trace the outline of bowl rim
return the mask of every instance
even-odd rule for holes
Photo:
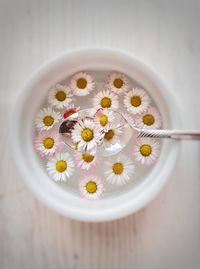
[[[104,214],[92,215],[86,212],[77,211],[67,207],[63,210],[58,203],[55,203],[49,200],[49,196],[40,193],[31,182],[31,180],[27,180],[28,176],[30,176],[30,172],[24,166],[20,160],[20,156],[21,154],[17,139],[17,135],[13,136],[12,132],[13,126],[12,115],[17,115],[15,119],[19,119],[20,109],[26,98],[26,93],[22,98],[22,95],[34,82],[36,78],[41,76],[48,72],[51,67],[70,56],[87,53],[108,53],[122,57],[128,57],[136,63],[143,71],[145,73],[163,89],[165,89],[163,93],[170,110],[174,110],[177,106],[174,95],[163,83],[160,78],[152,68],[133,54],[123,50],[107,48],[86,48],[84,49],[78,49],[64,52],[46,62],[39,68],[27,79],[21,92],[16,97],[15,103],[11,111],[9,123],[10,149],[12,153],[14,163],[21,178],[24,182],[35,195],[36,197],[50,208],[63,215],[80,221],[100,222],[113,220],[121,218],[131,214],[142,208],[154,199],[155,197],[161,190],[167,181],[177,160],[180,147],[180,142],[178,142],[174,145],[172,157],[170,161],[171,163],[170,169],[166,170],[162,181],[160,180],[159,184],[153,184],[143,195],[139,201],[136,201],[127,203],[117,211],[107,210],[105,208]],[[181,126],[179,114],[175,112],[176,123]],[[170,98],[170,103],[168,99],[171,95],[174,98]],[[17,121],[14,123],[17,125]]]

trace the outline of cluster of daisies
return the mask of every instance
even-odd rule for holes
[[[113,72],[109,74],[103,90],[97,91],[95,82],[93,78],[89,73],[83,72],[79,72],[72,76],[67,85],[58,84],[48,91],[48,103],[47,107],[40,109],[35,119],[35,125],[37,132],[34,142],[34,147],[41,157],[45,159],[47,172],[53,180],[63,182],[67,181],[74,173],[77,168],[85,171],[85,175],[78,181],[78,189],[81,196],[88,199],[96,199],[100,198],[105,190],[104,185],[104,180],[93,174],[89,173],[90,169],[100,162],[99,158],[96,153],[96,150],[99,145],[106,147],[116,143],[123,134],[123,127],[116,123],[114,119],[113,111],[120,109],[120,100],[123,100],[124,108],[126,111],[126,116],[134,123],[136,127],[146,129],[159,129],[162,125],[161,115],[156,107],[152,105],[152,100],[145,90],[140,88],[130,88],[127,77],[123,74],[118,72]],[[159,155],[160,147],[158,141],[148,138],[140,138],[133,142],[132,159],[122,153],[116,155],[105,159],[104,166],[104,176],[106,181],[111,184],[118,185],[122,185],[127,183],[132,178],[135,168],[133,160],[143,165],[151,165],[156,161]],[[70,154],[59,134],[59,127],[62,121],[80,110],[80,107],[74,105],[74,98],[77,96],[83,97],[96,92],[92,99],[92,103],[95,112],[92,119],[83,118],[75,125],[71,135],[74,145],[74,152]]]

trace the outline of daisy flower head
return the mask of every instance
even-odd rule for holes
[[[100,127],[99,128],[105,129],[103,130],[108,130],[109,126],[113,121],[114,120],[114,116],[112,110],[105,108],[104,109],[100,108],[101,109],[98,109],[94,116],[94,120],[95,124],[96,124]]]
[[[59,133],[56,131],[51,130],[49,131],[43,131],[39,133],[36,137],[34,141],[34,146],[35,150],[39,153],[41,157],[48,156],[46,157],[51,157],[53,156],[62,149],[63,145],[63,143],[60,138]]]
[[[125,75],[121,73],[117,72],[113,72],[108,75],[107,84],[107,88],[112,91],[116,93],[117,94],[119,94],[127,92],[129,88],[127,79]]]
[[[49,104],[57,108],[57,109],[61,109],[67,107],[68,105],[72,100],[71,98],[72,96],[70,89],[66,86],[59,84],[58,83],[55,87],[50,90],[48,96],[48,100]]]
[[[94,96],[93,101],[93,103],[94,107],[99,108],[109,108],[113,110],[114,110],[118,109],[119,105],[118,96],[108,90],[104,90],[99,92]]]
[[[63,117],[65,119],[72,115],[73,114],[79,111],[80,109],[80,107],[76,107],[74,106],[76,105],[72,104],[68,106],[64,112]]]
[[[159,156],[160,152],[160,145],[158,141],[152,138],[137,138],[133,147],[133,156],[135,160],[143,165],[150,165],[156,162]]]
[[[157,129],[161,128],[162,124],[162,121],[160,113],[155,107],[149,107],[146,111],[141,114],[137,115],[136,116],[134,119],[134,123],[136,127],[143,129]]]
[[[78,189],[81,196],[83,198],[91,200],[96,200],[100,199],[102,195],[104,190],[103,181],[99,178],[96,176],[92,175],[88,175],[79,180],[78,185]]]
[[[140,88],[135,88],[125,94],[124,101],[124,105],[127,109],[127,110],[133,114],[141,113],[145,111],[148,107],[150,104],[151,100],[149,96],[146,92],[146,91]]]
[[[74,172],[74,164],[72,159],[68,153],[67,152],[63,153],[62,152],[58,153],[52,158],[47,162],[47,171],[50,176],[56,181],[66,181]]]
[[[120,142],[120,137],[122,134],[122,126],[118,125],[120,124],[112,123],[104,134],[103,141],[103,143],[104,147],[108,147],[117,143]]]
[[[88,73],[84,72],[79,72],[72,76],[71,80],[70,81],[70,87],[75,95],[80,96],[85,96],[89,94],[89,93],[95,89],[95,84],[92,77]]]
[[[113,158],[113,157],[109,160],[105,162],[105,176],[107,181],[112,184],[119,185],[123,185],[127,183],[131,178],[134,172],[135,168],[130,158],[125,155],[121,153],[119,154]]]
[[[74,128],[71,133],[71,137],[74,143],[77,143],[78,150],[85,151],[91,151],[91,150],[96,148],[97,145],[101,143],[102,138],[103,134],[102,133],[92,120],[88,119],[82,119],[75,124]]]
[[[50,107],[46,107],[48,108],[44,108],[40,109],[40,110],[36,116],[35,123],[36,128],[40,131],[44,130],[48,130],[52,128],[57,123],[61,120],[62,117],[60,113],[55,111]]]
[[[89,170],[91,167],[96,165],[97,158],[96,156],[96,152],[94,151],[90,151],[92,152],[76,152],[75,154],[75,158],[77,163],[77,167],[79,167],[84,170]]]

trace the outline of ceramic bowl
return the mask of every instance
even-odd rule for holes
[[[138,184],[132,188],[124,190],[108,195],[101,200],[97,201],[89,201],[81,199],[73,189],[63,188],[59,185],[53,182],[48,176],[44,168],[33,148],[34,130],[34,117],[46,95],[46,92],[51,86],[78,71],[83,70],[118,70],[128,75],[136,81],[150,93],[161,112],[163,116],[164,127],[177,129],[180,125],[175,103],[172,95],[153,71],[135,57],[129,53],[110,49],[84,49],[65,53],[48,62],[32,75],[21,92],[15,103],[10,121],[11,150],[18,170],[23,181],[38,198],[45,204],[59,213],[65,216],[76,220],[97,222],[117,219],[128,215],[137,211],[149,203],[160,191],[166,182],[172,170],[176,163],[180,143],[170,140],[163,142],[160,158],[145,178]]]

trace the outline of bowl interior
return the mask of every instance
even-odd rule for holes
[[[17,102],[14,112],[16,116],[15,125],[16,134],[13,140],[12,147],[15,153],[16,162],[22,177],[34,193],[44,202],[49,206],[62,214],[76,219],[88,221],[104,221],[118,218],[134,212],[143,206],[153,198],[159,191],[164,184],[172,168],[175,163],[178,151],[178,143],[168,140],[163,141],[161,155],[158,161],[148,174],[130,188],[123,188],[119,191],[115,192],[110,192],[103,200],[93,202],[84,200],[77,195],[72,188],[64,188],[55,183],[49,178],[44,169],[44,166],[33,149],[34,127],[33,123],[36,112],[38,111],[46,95],[49,88],[78,71],[87,70],[91,70],[94,72],[116,70],[125,73],[131,78],[140,86],[147,90],[154,100],[162,115],[165,128],[178,128],[178,117],[170,93],[152,71],[129,54],[111,50],[84,50],[62,55],[48,63],[32,76]]]

